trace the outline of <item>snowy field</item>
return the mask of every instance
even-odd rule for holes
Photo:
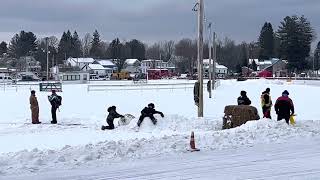
[[[63,98],[62,105],[58,114],[58,121],[62,125],[50,125],[50,105],[47,99],[49,93],[37,92],[40,109],[40,121],[47,124],[31,125],[29,103],[30,88],[38,90],[38,86],[34,85],[0,88],[0,106],[2,110],[0,118],[0,179],[107,179],[103,174],[111,173],[110,179],[249,179],[315,179],[320,176],[320,164],[313,161],[320,161],[319,149],[320,121],[320,113],[318,107],[320,84],[316,81],[296,81],[290,82],[275,80],[253,80],[242,82],[231,80],[221,81],[221,85],[213,93],[213,98],[209,99],[205,91],[205,118],[200,119],[196,118],[197,110],[193,101],[193,89],[185,85],[181,88],[174,89],[170,84],[167,89],[159,90],[157,84],[192,83],[194,81],[177,80],[173,81],[166,80],[154,83],[154,89],[130,90],[130,87],[123,86],[121,90],[89,91],[87,85],[63,85],[63,93],[59,93]],[[296,127],[288,126],[283,122],[279,122],[262,119],[231,130],[221,130],[224,106],[235,104],[241,90],[246,90],[254,106],[258,108],[261,116],[260,103],[260,95],[267,87],[271,87],[271,95],[274,102],[283,90],[288,90],[295,105],[297,115],[297,123]],[[122,126],[112,131],[100,131],[101,125],[105,125],[106,111],[107,107],[113,105],[117,106],[117,111],[122,114],[131,114],[139,118],[141,109],[152,101],[157,109],[165,114],[165,118],[158,117],[158,125],[154,126],[147,118],[138,132],[132,130],[138,119],[133,120],[128,126]],[[191,131],[195,132],[196,144],[202,152],[190,154],[187,150]],[[221,167],[229,167],[237,169],[228,171],[227,176],[223,176]],[[130,85],[130,82],[106,82],[115,85]],[[161,169],[153,168],[146,170],[147,165],[156,167],[158,161]],[[195,174],[190,174],[192,167],[196,168]],[[193,162],[204,164],[198,168],[199,164],[189,165]],[[272,118],[277,118],[272,110]],[[103,84],[102,81],[94,84]],[[132,172],[133,168],[137,173]],[[277,175],[272,176],[273,172]]]

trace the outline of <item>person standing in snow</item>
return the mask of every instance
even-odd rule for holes
[[[31,95],[29,99],[31,112],[32,122],[32,124],[40,124],[41,122],[39,120],[39,107],[36,95],[35,96],[35,92],[33,89],[31,92]]]
[[[237,100],[238,104],[239,105],[251,105],[251,101],[250,100],[247,96],[247,92],[245,91],[241,91],[240,96],[240,98],[239,96]]]
[[[196,106],[199,106],[199,95],[200,97],[199,91],[200,87],[200,83],[197,81],[196,83],[195,81],[193,93],[194,95],[194,101]]]
[[[278,116],[277,120],[279,121],[283,119],[285,119],[286,123],[289,124],[290,116],[294,114],[294,107],[293,102],[289,97],[289,93],[286,89],[282,94],[282,96],[278,98],[275,104],[275,110]]]
[[[60,105],[61,105],[62,97],[58,95],[57,95],[55,90],[52,90],[52,93],[49,97],[48,95],[48,99],[51,105],[51,109],[52,119],[51,124],[57,124],[56,112]]]
[[[116,112],[116,106],[112,106],[107,109],[107,110],[109,113],[107,117],[107,120],[108,126],[102,126],[102,128],[100,129],[104,130],[106,129],[111,130],[115,128],[114,126],[114,122],[113,124],[115,118],[125,117],[122,115],[121,115]]]
[[[271,115],[270,111],[271,113],[272,102],[270,94],[270,88],[268,88],[262,93],[261,98],[261,104],[263,113],[263,117],[266,118],[267,118],[271,119]]]
[[[162,112],[158,111],[155,110],[155,105],[152,103],[151,103],[147,105],[149,106],[147,107],[146,107],[141,111],[141,115],[138,121],[137,125],[139,128],[142,122],[143,122],[144,118],[149,117],[153,123],[155,126],[157,122],[157,121],[154,116],[154,114],[160,114],[162,118],[163,116],[164,118],[164,114]]]

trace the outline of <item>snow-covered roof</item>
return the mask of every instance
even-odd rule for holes
[[[133,65],[134,64],[138,61],[140,60],[136,59],[126,59],[125,64],[129,65]]]
[[[147,60],[143,60],[140,62],[158,62],[163,60],[155,60],[149,59]]]
[[[68,61],[72,61],[78,63],[93,63],[94,61],[94,59],[92,58],[69,58]]]
[[[253,64],[252,63],[254,60],[256,64],[258,64],[259,60],[259,59],[249,59],[249,64]]]
[[[110,60],[99,60],[97,61],[100,65],[105,66],[115,66],[115,64]]]
[[[256,64],[258,65],[272,65],[273,64],[271,60],[266,60],[268,61],[261,61]]]
[[[226,66],[222,65],[218,65],[220,64],[216,65],[216,68],[219,69],[228,69]]]
[[[100,64],[89,64],[89,68],[93,70],[105,70],[107,69]]]
[[[229,69],[225,66],[223,65],[219,65],[216,61],[215,63],[215,67],[221,69]],[[209,65],[209,59],[203,59],[203,64],[205,65]],[[205,66],[208,67],[210,66]],[[212,62],[213,64],[213,61]]]

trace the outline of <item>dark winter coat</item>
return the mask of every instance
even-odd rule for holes
[[[292,100],[287,96],[282,96],[278,98],[275,104],[275,110],[279,117],[284,118],[290,118],[290,115],[293,114],[294,114],[294,106]]]
[[[193,90],[194,98],[195,103],[199,103],[199,94],[200,90],[199,92],[200,87],[200,83],[198,82],[196,82],[194,86],[194,92]]]
[[[238,105],[251,105],[251,103],[250,99],[246,96],[242,96],[238,97],[238,101],[237,99]]]
[[[148,117],[154,115],[155,114],[159,114],[163,117],[164,116],[162,112],[158,111],[157,111],[153,108],[146,107],[141,111],[141,115]]]
[[[123,116],[117,113],[115,109],[111,108],[108,108],[108,111],[109,113],[107,117],[107,122],[111,122],[112,121],[113,122],[115,118],[118,118],[123,117]]]
[[[49,96],[48,95],[48,99],[52,107],[56,108],[60,108],[59,107],[61,104],[61,98],[62,100],[61,96],[56,95],[58,94],[53,94]]]

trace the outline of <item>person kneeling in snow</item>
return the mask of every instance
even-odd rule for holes
[[[106,129],[111,130],[115,128],[114,125],[113,121],[114,121],[115,118],[125,117],[124,116],[119,114],[116,112],[116,107],[114,106],[112,106],[107,109],[107,110],[109,113],[107,117],[107,122],[109,126],[102,126],[102,128],[100,129],[104,130]]]
[[[154,116],[154,114],[160,114],[162,118],[163,116],[164,118],[164,114],[162,112],[154,110],[155,106],[153,103],[148,104],[148,107],[146,107],[141,111],[141,115],[137,124],[139,128],[142,122],[143,122],[144,118],[149,117],[153,123],[155,126],[157,122],[157,121]]]
[[[278,118],[277,120],[279,121],[283,119],[285,119],[286,123],[289,124],[290,116],[294,114],[294,106],[292,100],[288,97],[289,95],[289,93],[286,89],[282,94],[282,96],[278,98],[275,104],[275,110],[278,116]]]

